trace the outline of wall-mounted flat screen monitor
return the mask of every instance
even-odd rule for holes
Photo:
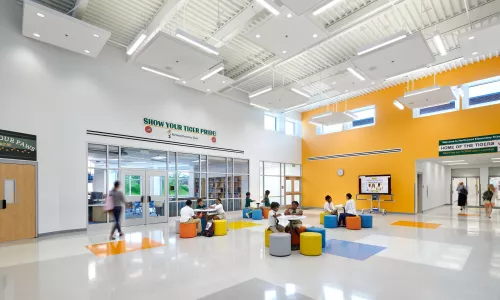
[[[391,194],[391,175],[359,175],[359,194]]]

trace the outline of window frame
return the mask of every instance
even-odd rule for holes
[[[455,112],[460,110],[460,105],[461,101],[460,101],[459,97],[456,98],[458,99],[452,100],[448,101],[450,102],[419,108],[417,108],[412,110],[413,118],[419,118],[437,115],[448,113]],[[434,107],[451,103],[454,101],[454,108],[440,111],[438,111],[422,115],[420,111],[423,109]],[[459,90],[458,86],[452,86],[451,88],[454,94],[457,96],[459,96]]]
[[[485,79],[464,84],[461,86],[462,94],[462,109],[470,109],[500,104],[500,99],[495,101],[484,103],[472,105],[470,105],[470,98],[469,93],[470,93],[469,89],[471,88],[493,83],[498,82],[500,85],[500,76],[494,76],[496,77],[492,77]],[[485,96],[490,94],[485,94],[476,97],[478,97]],[[500,93],[500,90],[497,92]]]
[[[297,135],[297,126],[296,122],[293,121],[288,119],[285,119],[285,133],[286,135],[295,136]],[[292,126],[292,133],[288,133],[287,130],[287,124],[291,124]]]
[[[264,128],[265,130],[277,132],[278,130],[278,118],[276,116],[269,114],[264,114]],[[274,122],[274,129],[268,129],[266,126],[266,118],[273,118]]]

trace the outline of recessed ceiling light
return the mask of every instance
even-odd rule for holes
[[[257,34],[256,37],[257,39],[261,37],[260,34]]]
[[[292,14],[288,13],[290,14],[287,14],[287,18],[289,19],[292,18]]]
[[[40,34],[36,33],[33,33],[33,37],[34,36],[38,38],[40,37]]]
[[[227,81],[222,81],[222,84],[225,84],[226,82]]]
[[[183,85],[184,84],[188,83],[186,81],[182,81]]]
[[[345,92],[346,92],[350,91],[346,89]]]
[[[333,85],[337,83],[336,82],[332,82]]]
[[[313,38],[317,38],[319,36],[317,34],[313,34]]]
[[[471,36],[467,39],[472,40],[476,37],[475,36]]]
[[[83,51],[87,54],[90,54],[90,51],[89,50],[85,50]]]
[[[472,55],[477,55],[479,53],[477,52],[473,52]]]
[[[40,13],[37,13],[37,16],[43,18],[44,18],[44,14]]]
[[[282,53],[285,54],[288,52],[285,50],[283,50]]]
[[[208,89],[205,91],[209,92],[212,90]]]
[[[370,83],[373,85],[376,83],[374,82]]]
[[[95,38],[99,38],[100,36],[98,34],[94,33],[93,35]]]

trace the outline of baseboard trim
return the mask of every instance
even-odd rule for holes
[[[87,230],[87,228],[83,228],[81,229],[76,229],[68,230],[56,231],[52,232],[42,233],[38,235],[38,238],[46,237],[61,234],[66,234],[73,233],[86,232]]]

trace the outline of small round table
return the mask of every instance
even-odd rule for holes
[[[259,209],[261,202],[256,202],[255,204],[257,205],[257,209]]]
[[[337,208],[337,210],[342,209],[344,210],[344,214],[345,212],[345,207],[341,204],[337,205],[335,205],[335,208]]]
[[[285,219],[289,221],[290,233],[291,235],[292,233],[292,221],[302,220],[306,219],[306,216],[300,215],[284,215],[278,218],[280,218]]]

